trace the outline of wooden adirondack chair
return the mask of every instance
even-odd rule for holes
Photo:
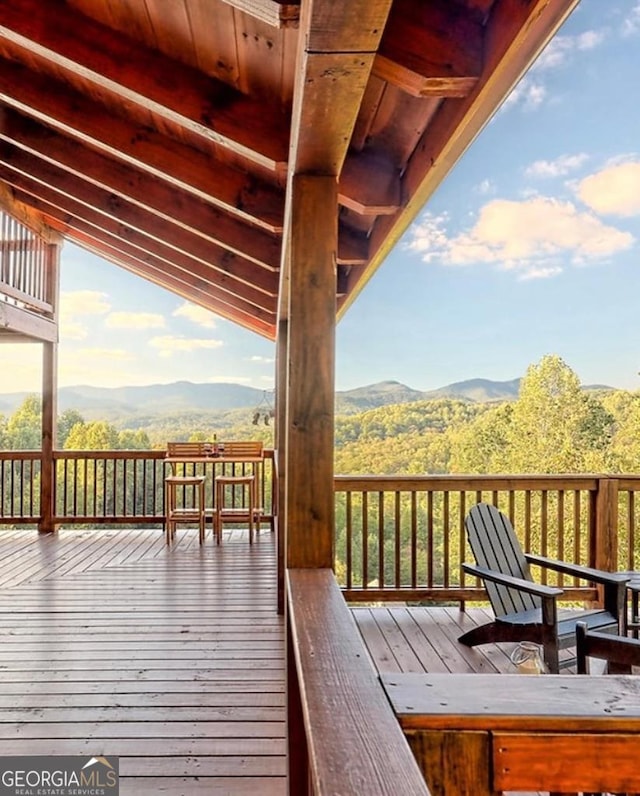
[[[606,572],[530,554],[524,554],[509,519],[492,505],[479,503],[471,509],[464,522],[470,546],[477,565],[462,564],[464,571],[478,577],[484,582],[495,617],[494,621],[471,630],[461,636],[458,640],[469,647],[492,642],[533,641],[543,646],[545,661],[551,673],[558,673],[559,669],[572,664],[575,660],[559,661],[559,651],[575,645],[576,623],[583,620],[590,629],[617,634],[621,632],[625,601],[625,586],[629,575]],[[536,565],[602,585],[604,589],[604,608],[594,610],[558,610],[557,602],[563,593],[562,589],[535,584],[528,569],[530,564]]]
[[[587,658],[591,657],[607,661],[607,674],[631,674],[633,666],[640,667],[640,640],[623,636],[616,636],[596,631],[590,630],[585,622],[577,621],[576,629],[577,674],[588,674]]]

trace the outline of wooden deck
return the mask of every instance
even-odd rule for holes
[[[205,545],[200,549],[196,530],[178,528],[176,544],[168,550],[161,530],[62,530],[52,537],[22,530],[0,532],[0,725],[0,755],[62,754],[119,756],[122,796],[222,794],[229,796],[285,796],[286,785],[284,628],[282,618],[276,614],[275,537],[265,528],[251,547],[246,532],[225,529],[223,545],[215,547],[209,530]],[[456,641],[461,632],[489,618],[488,610],[390,605],[352,609],[373,664],[380,673],[415,672],[460,672],[503,673],[515,671],[508,657],[513,645],[490,644],[470,650]]]
[[[276,613],[275,553],[272,533],[264,529],[251,547],[244,532],[228,531],[220,548],[213,545],[210,531],[201,549],[195,530],[178,528],[176,545],[167,550],[161,530],[60,531],[56,536],[38,536],[34,531],[3,531],[0,535],[0,718],[0,755],[114,755],[120,758],[121,796],[216,794],[284,796],[286,789],[283,620]]]
[[[515,673],[516,669],[508,657],[516,644],[488,644],[470,649],[456,641],[462,633],[493,618],[490,609],[474,608],[461,612],[458,607],[409,607],[394,605],[385,607],[353,607],[353,613],[374,665],[380,673],[416,672],[441,673]]]

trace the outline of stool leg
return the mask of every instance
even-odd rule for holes
[[[170,488],[167,483],[165,486],[165,540],[167,545],[171,545],[171,528],[170,519],[171,515],[170,494]]]
[[[202,545],[204,541],[205,537],[205,521],[204,498],[204,485],[205,484],[201,483],[198,489],[199,507],[199,544]]]

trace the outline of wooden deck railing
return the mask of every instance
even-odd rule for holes
[[[608,570],[637,568],[640,557],[636,492],[640,491],[640,476],[611,477],[592,475],[529,476],[473,476],[336,476],[336,573],[347,598],[352,601],[413,600],[461,601],[481,598],[484,592],[474,580],[462,572],[461,562],[472,560],[465,541],[464,518],[471,505],[482,500],[499,506],[511,519],[526,551]],[[596,592],[562,576],[548,583],[563,587],[568,599],[592,599]]]
[[[52,524],[111,525],[145,525],[162,524],[164,520],[164,476],[170,473],[164,451],[55,451],[54,456],[54,505],[51,510]],[[42,469],[42,454],[38,451],[26,452],[0,451],[0,525],[29,525],[42,523],[47,508],[40,504],[40,480]],[[205,464],[189,464],[183,466],[185,473],[204,472],[208,475],[206,500],[209,507],[214,505],[213,474],[242,474],[244,464],[221,463],[213,459]],[[272,520],[274,487],[273,450],[266,450],[261,475],[261,493],[265,510],[265,521]]]
[[[559,475],[551,476],[337,476],[335,480],[336,500],[336,575],[346,597],[351,601],[408,600],[460,601],[477,599],[484,595],[480,585],[461,571],[461,562],[470,559],[464,532],[464,517],[472,504],[480,500],[493,503],[510,516],[524,548],[531,552],[608,570],[640,568],[640,499],[640,476]],[[163,451],[55,451],[55,462],[53,523],[92,525],[146,525],[164,522],[163,479],[168,470]],[[40,503],[41,452],[1,451],[0,456],[0,525],[38,525],[42,520],[44,510]],[[266,451],[262,485],[267,520],[273,516],[274,479],[273,450]],[[565,577],[550,583],[562,586],[570,599],[593,599],[595,591]],[[212,478],[207,478],[207,505],[213,505]],[[214,460],[206,465],[208,473],[222,465]],[[202,465],[186,465],[189,474]]]
[[[0,296],[2,300],[24,306],[41,313],[52,313],[50,274],[48,262],[48,247],[46,242],[8,214],[0,212]]]

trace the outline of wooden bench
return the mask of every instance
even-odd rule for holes
[[[433,674],[387,674],[380,676],[383,686],[411,746],[433,796],[494,796],[504,791],[549,791],[557,793],[597,792],[639,793],[640,787],[640,677],[622,676]]]

